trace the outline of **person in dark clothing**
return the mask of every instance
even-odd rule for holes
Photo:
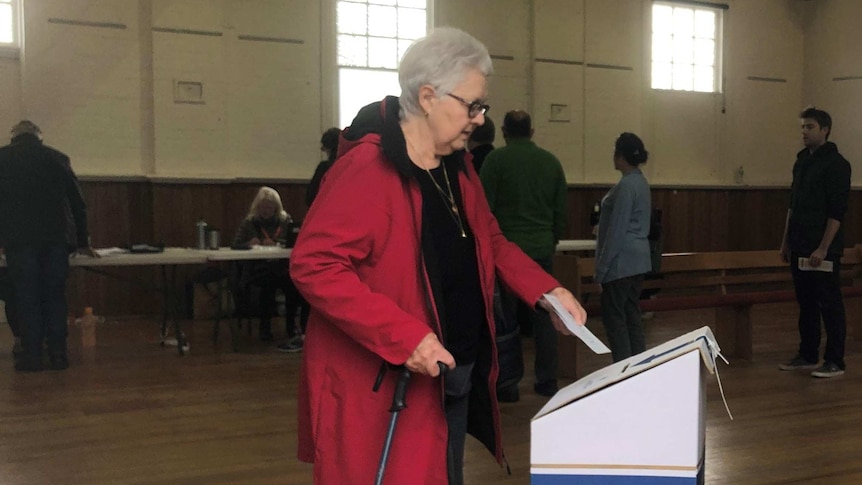
[[[276,292],[279,288],[284,292],[287,321],[288,340],[297,336],[290,315],[296,315],[298,293],[288,273],[288,265],[284,259],[245,261],[238,263],[237,287],[241,295],[248,296],[252,286],[260,289],[260,313],[259,338],[263,341],[270,341],[274,338],[271,329],[271,320],[275,313],[276,305]],[[275,189],[265,186],[260,188],[250,207],[249,213],[239,226],[233,241],[233,246],[274,246],[280,244],[284,245],[287,240],[292,239],[292,218],[283,208],[280,196]],[[302,350],[300,344],[297,350]]]
[[[468,140],[467,149],[473,157],[473,163],[477,173],[479,173],[485,158],[490,152],[494,150],[495,132],[495,126],[491,118],[486,116],[484,124],[477,127],[471,134]]]
[[[311,180],[307,189],[305,202],[309,208],[319,192],[323,177],[332,165],[338,154],[338,143],[342,130],[336,127],[328,128],[323,134],[320,141],[321,147],[321,151],[326,155],[326,159],[319,163]],[[295,335],[285,342],[278,345],[277,350],[290,353],[302,350],[304,335]],[[300,326],[303,330],[306,328],[310,313],[310,306],[306,300],[298,293],[297,295],[300,317]]]
[[[552,273],[552,262],[557,243],[563,236],[566,226],[566,180],[562,166],[556,156],[538,146],[532,139],[534,132],[530,115],[524,111],[515,110],[505,113],[502,130],[507,146],[493,150],[487,157],[482,167],[480,177],[489,206],[506,238],[513,242],[547,272]],[[534,305],[526,303],[502,286],[501,297],[505,324],[510,327],[528,328],[535,340],[534,372],[535,376],[534,391],[543,396],[552,396],[558,391],[557,378],[559,362],[557,349],[558,343],[557,334],[547,313],[537,312]],[[508,388],[500,387],[504,400],[518,400],[517,379],[513,379]]]
[[[79,253],[96,256],[89,245],[87,227],[86,206],[68,156],[43,144],[40,127],[25,119],[11,129],[11,143],[0,149],[0,245],[5,251],[14,300],[15,316],[21,338],[22,352],[14,364],[17,371],[39,371],[43,369],[43,345],[46,341],[51,369],[60,370],[69,367],[66,342],[67,336],[67,305],[65,295],[65,285],[69,267],[67,213],[71,211],[76,231],[76,245]]]
[[[338,142],[341,132],[340,128],[332,127],[325,131],[322,136],[320,141],[321,145],[321,151],[326,154],[326,159],[319,163],[308,186],[306,194],[306,205],[310,207],[317,195],[320,189],[320,185],[325,174],[334,162],[337,156]]]
[[[825,378],[839,376],[845,372],[844,352],[846,333],[845,311],[840,290],[840,259],[843,253],[844,241],[843,219],[848,206],[851,175],[851,166],[839,152],[837,146],[828,140],[833,122],[828,112],[811,107],[801,113],[802,133],[805,148],[798,153],[793,169],[790,204],[780,251],[781,258],[790,264],[800,312],[798,322],[800,341],[798,354],[788,362],[779,366],[781,370],[813,370],[811,376]],[[820,324],[822,317],[827,337],[823,365],[817,368],[821,335]]]
[[[8,275],[8,270],[5,268],[0,268],[0,300],[4,300],[4,309],[6,320],[10,327],[14,339],[13,348],[13,356],[16,359],[23,354],[23,349],[15,315],[15,302],[11,282]],[[2,254],[2,249],[0,249],[0,254]]]

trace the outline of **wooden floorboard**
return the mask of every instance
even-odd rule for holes
[[[13,372],[8,328],[0,328],[0,485],[58,484],[311,484],[311,467],[295,460],[296,383],[301,354],[280,354],[272,346],[244,337],[242,354],[229,352],[226,327],[218,347],[210,342],[212,326],[209,322],[188,322],[191,347],[188,357],[177,357],[175,348],[163,348],[158,345],[157,324],[150,319],[110,319],[98,327],[96,348],[81,349],[79,332],[73,327],[70,334],[72,367],[66,371],[23,374]],[[706,482],[712,484],[862,484],[862,459],[858,458],[862,437],[862,362],[859,345],[848,337],[847,375],[829,380],[814,379],[802,372],[779,372],[776,365],[796,353],[795,304],[761,305],[753,311],[755,349],[753,362],[735,360],[718,368],[734,421],[727,418],[714,377],[708,383]],[[521,402],[502,405],[505,449],[514,473],[509,477],[474,439],[468,442],[465,473],[469,485],[529,483],[529,420],[546,401],[532,392],[532,341],[526,340],[528,375],[521,384]],[[654,345],[690,330],[713,323],[712,311],[664,312],[646,323],[648,345]],[[608,356],[585,355],[579,363],[585,373],[609,364]],[[589,324],[603,338],[599,320]]]

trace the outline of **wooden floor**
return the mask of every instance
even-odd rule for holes
[[[296,381],[301,354],[280,354],[271,346],[247,340],[241,354],[230,353],[225,338],[216,349],[210,341],[210,322],[188,323],[192,349],[187,357],[177,357],[175,348],[159,347],[156,322],[139,319],[109,320],[99,327],[97,348],[85,352],[79,347],[80,335],[73,327],[70,334],[72,367],[65,371],[22,374],[13,372],[8,328],[0,331],[0,485],[87,484],[311,484],[311,467],[295,460]],[[710,380],[708,395],[706,481],[710,484],[862,484],[862,361],[859,344],[848,339],[846,376],[820,381],[800,372],[779,372],[775,366],[796,351],[795,305],[763,305],[755,310],[755,361],[732,361],[730,366],[721,365],[720,374],[735,421],[727,417],[714,379]],[[514,474],[509,477],[475,441],[469,441],[465,472],[468,484],[529,484],[529,421],[546,400],[532,393],[532,378],[522,381],[520,403],[503,404],[504,444]],[[646,323],[649,346],[712,322],[711,312],[667,312]],[[607,356],[583,356],[582,369],[589,372],[609,363]],[[592,320],[590,325],[602,337],[600,322]],[[531,341],[527,340],[528,361],[532,358]]]

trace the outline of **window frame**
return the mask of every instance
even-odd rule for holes
[[[370,66],[370,53],[366,50],[366,61],[365,66],[360,66],[348,64],[342,64],[339,51],[339,38],[343,33],[339,31],[338,20],[338,8],[341,3],[355,3],[369,6],[376,5],[365,0],[333,0],[332,5],[333,23],[332,21],[334,65],[333,78],[336,98],[333,104],[333,114],[337,125],[349,124],[350,120],[357,113],[342,113],[342,107],[341,94],[343,90],[341,81],[344,71],[367,71],[371,73],[391,73],[397,76],[400,59],[403,52],[398,43],[405,42],[412,43],[415,39],[400,37],[398,32],[392,37],[398,50],[396,62],[394,68]],[[423,10],[425,14],[425,36],[432,26],[433,0],[425,0],[425,6]],[[366,30],[366,34],[358,34],[346,32],[342,35],[350,35],[365,38],[367,43],[369,39],[381,37],[372,34]],[[392,7],[399,8],[397,0]],[[396,91],[388,94],[397,95]],[[416,8],[414,7],[401,7],[405,8]]]
[[[22,30],[21,25],[22,21],[21,10],[21,4],[20,0],[0,0],[0,3],[11,5],[12,13],[12,35],[13,39],[11,43],[0,42],[0,57],[7,58],[12,58],[16,59],[20,57],[21,43],[21,34]]]
[[[689,0],[652,0],[649,11],[649,87],[655,91],[683,93],[693,93],[707,95],[722,95],[724,91],[724,64],[726,11],[729,9],[729,5]],[[656,61],[654,55],[653,46],[656,36],[653,19],[656,6],[665,6],[673,8],[683,8],[691,10],[695,13],[699,11],[709,11],[715,14],[715,27],[713,61],[712,89],[708,91],[697,89],[694,74],[698,65],[697,59],[693,59],[691,64],[693,76],[692,89],[683,89],[671,87],[654,87],[654,72]],[[696,46],[696,33],[692,32],[692,44]],[[671,60],[671,65],[675,64]]]

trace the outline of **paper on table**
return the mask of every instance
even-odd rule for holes
[[[610,349],[589,330],[586,326],[577,324],[572,315],[566,310],[555,296],[548,294],[543,294],[544,298],[550,303],[556,313],[561,319],[565,325],[573,334],[579,338],[592,350],[598,354],[611,353]]]
[[[815,267],[810,264],[809,258],[799,257],[798,260],[798,266],[799,270],[804,271],[810,271],[833,272],[833,262],[825,260],[821,261],[819,266]]]
[[[110,247],[108,248],[102,248],[93,250],[95,253],[102,257],[114,255],[119,254],[125,254],[129,252],[128,250],[117,247]]]

